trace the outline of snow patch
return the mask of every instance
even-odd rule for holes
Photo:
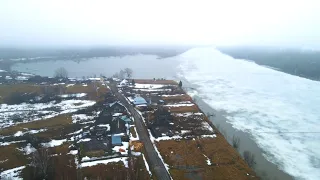
[[[99,164],[107,164],[113,162],[118,162],[122,161],[126,168],[128,168],[128,158],[126,157],[121,157],[119,158],[115,158],[104,160],[93,161],[89,162],[85,162],[81,164],[81,167],[88,167],[95,166]]]

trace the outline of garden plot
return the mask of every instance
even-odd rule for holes
[[[60,102],[52,101],[48,103],[39,103],[33,104],[23,103],[14,105],[0,104],[0,128],[8,127],[20,123],[26,123],[32,121],[46,119],[54,117],[63,114],[75,112],[80,109],[95,105],[95,101],[83,100],[64,100]]]

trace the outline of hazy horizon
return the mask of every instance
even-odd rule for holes
[[[174,46],[185,45],[192,46],[211,45],[215,46],[246,45],[271,46],[320,47],[320,22],[316,20],[320,15],[318,11],[320,4],[317,0],[295,1],[284,0],[280,1],[255,1],[251,0],[235,1],[231,0],[223,1],[199,1],[195,2],[175,1],[169,1],[153,2],[140,0],[132,2],[124,1],[77,1],[73,0],[67,1],[58,0],[48,1],[32,0],[28,1],[16,0],[2,0],[0,4],[0,47],[18,47],[22,48],[31,47],[80,47],[127,46]]]

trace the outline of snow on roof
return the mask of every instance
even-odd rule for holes
[[[146,100],[144,98],[140,97],[136,97],[132,100],[135,100],[132,102],[136,105],[143,104],[147,104]]]
[[[123,104],[118,101],[112,103],[111,104],[110,102],[109,107],[111,107],[116,104],[118,104],[122,106],[125,106]]]
[[[50,142],[46,143],[42,143],[42,146],[47,147],[53,147],[62,145],[63,143],[67,141],[67,139],[64,139],[60,140],[51,140]]]
[[[120,85],[127,85],[128,84],[128,80],[124,79],[120,82]]]

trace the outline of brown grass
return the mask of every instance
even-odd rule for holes
[[[9,128],[4,128],[0,130],[0,134],[5,136],[14,134],[18,131],[25,131],[24,127],[25,128],[32,129],[38,129],[47,128],[48,130],[49,131],[38,133],[37,135],[41,136],[42,135],[50,133],[50,129],[55,130],[53,129],[62,128],[68,124],[72,124],[72,118],[70,114],[63,114],[65,115],[60,115],[49,119],[43,120],[34,121],[26,123],[19,124],[15,126],[7,127]]]
[[[105,152],[102,150],[97,150],[95,151],[86,151],[84,154],[84,156],[93,157],[100,157],[105,155]]]
[[[10,144],[12,145],[4,146],[0,146],[0,161],[4,161],[6,162],[0,163],[0,171],[3,167],[4,170],[10,169],[21,166],[25,165],[30,162],[29,161],[23,153],[17,149],[15,149],[19,147],[18,146],[17,144]],[[8,159],[7,161],[4,160]]]
[[[178,83],[176,81],[172,80],[158,80],[154,81],[153,79],[134,79],[135,83],[146,84],[159,84],[174,85],[178,85]]]
[[[162,96],[162,99],[165,101],[171,101],[169,102],[174,101],[178,101],[176,102],[183,101],[192,101],[192,99],[189,95],[185,94],[184,95],[174,96],[169,96],[165,97],[167,96]]]
[[[234,179],[235,176],[238,179],[258,179],[256,178],[251,178],[246,175],[246,173],[255,174],[240,157],[240,156],[226,141],[223,136],[219,136],[215,138],[208,138],[193,140],[186,140],[176,141],[172,140],[166,141],[161,141],[157,143],[158,150],[159,150],[166,163],[170,165],[171,169],[170,173],[174,179],[179,179],[184,176],[187,172],[183,169],[179,169],[179,166],[194,166],[198,169],[193,173],[197,173],[204,179],[212,179],[214,176],[214,179]],[[206,157],[202,154],[205,154],[211,160],[212,166],[207,166]]]
[[[0,85],[0,103],[3,103],[3,99],[7,98],[8,97],[12,94],[16,92],[25,93],[41,93],[41,89],[40,86],[31,84],[14,84],[10,85]]]
[[[135,127],[130,127],[130,132],[135,139],[137,136],[137,134],[134,128]]]
[[[174,113],[178,113],[191,112],[198,112],[200,111],[197,105],[193,105],[195,106],[187,106],[173,107],[169,107],[167,108],[171,111],[170,112]]]
[[[80,84],[77,84],[73,86],[70,86],[66,88],[66,92],[67,94],[76,93],[87,93],[88,95],[88,99],[91,100],[97,100],[95,101],[103,100],[103,95],[110,90],[108,89],[99,82],[90,82],[92,83],[88,83],[87,86],[84,86]],[[95,87],[96,86],[98,89],[98,91],[96,91]],[[94,85],[95,83],[95,86]]]

